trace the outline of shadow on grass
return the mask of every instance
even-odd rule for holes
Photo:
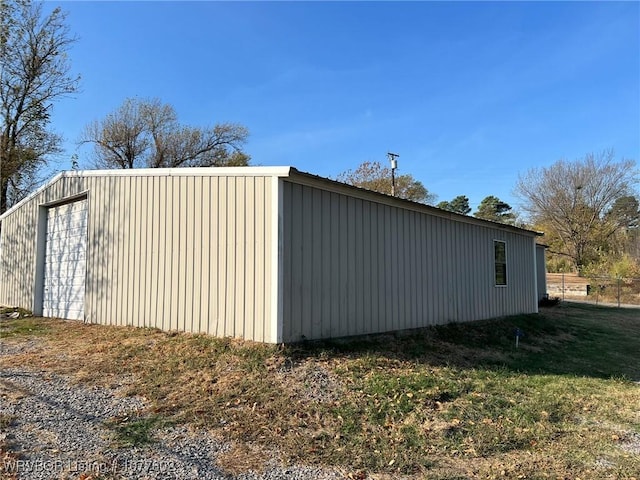
[[[523,315],[469,323],[458,323],[432,327],[408,333],[389,334],[305,343],[290,347],[292,358],[319,356],[358,358],[366,355],[439,366],[509,370],[520,373],[569,375],[599,378],[624,378],[640,382],[640,310],[611,308],[582,304],[565,303],[558,306],[541,309],[539,314]],[[522,334],[516,348],[516,330]]]
[[[80,380],[102,382],[129,376],[136,379],[127,388],[127,394],[144,396],[152,403],[152,417],[119,419],[111,425],[116,445],[144,445],[152,441],[156,417],[210,429],[241,444],[254,443],[268,456],[274,446],[288,463],[341,466],[349,471],[388,473],[390,479],[406,474],[424,474],[424,478],[493,478],[498,465],[509,479],[521,473],[528,478],[566,477],[565,472],[593,479],[591,464],[584,464],[584,452],[612,446],[612,435],[622,438],[622,431],[636,431],[638,387],[630,382],[602,381],[610,378],[640,380],[640,311],[572,304],[543,309],[540,314],[434,327],[412,332],[318,342],[281,347],[199,335],[168,333],[150,329],[119,328],[34,318],[7,323],[6,335],[20,340],[34,335],[42,325],[52,332],[43,350],[14,357],[21,367],[31,365],[75,373]],[[634,459],[621,450],[617,470],[606,471],[606,478],[629,478],[637,470]],[[229,464],[242,464],[255,456],[251,448],[239,449],[230,457]],[[516,350],[515,329],[525,332]]]

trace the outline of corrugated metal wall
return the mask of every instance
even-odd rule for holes
[[[542,245],[536,245],[536,264],[537,286],[538,300],[542,299],[547,292],[546,281],[546,259],[545,255],[546,251],[546,247]]]
[[[296,341],[398,330],[456,321],[467,321],[536,311],[535,259],[533,234],[519,233],[489,226],[465,223],[441,216],[389,205],[284,180],[282,259],[284,293],[282,301],[283,341]],[[494,240],[506,241],[508,287],[495,287]]]
[[[42,303],[43,222],[50,204],[85,196],[89,203],[85,319],[95,323],[143,326],[238,337],[267,342],[344,336],[412,328],[453,321],[466,321],[536,311],[534,233],[503,228],[482,222],[470,223],[443,212],[429,211],[372,194],[360,194],[348,187],[275,167],[258,175],[260,168],[215,176],[198,169],[173,174],[126,172],[107,174],[71,174],[60,177],[2,219],[0,238],[0,302],[40,311]],[[506,241],[508,286],[495,287],[494,240]]]
[[[143,326],[247,338],[259,341],[271,341],[275,334],[271,328],[272,198],[273,185],[278,179],[268,176],[204,176],[196,175],[156,176],[128,174],[130,176],[63,176],[3,219],[1,229],[0,302],[37,310],[36,267],[38,216],[47,210],[39,206],[87,192],[89,215],[85,314],[87,321],[95,323]]]
[[[76,196],[85,190],[85,182],[78,178],[68,178],[63,181],[57,182],[45,191],[41,192],[15,210],[1,221],[0,240],[0,303],[32,309],[35,298],[37,239],[46,235],[46,230],[38,228],[38,220],[41,215],[46,216],[46,210],[41,213],[39,205],[51,198],[62,198]],[[42,275],[44,275],[44,269],[40,268]]]

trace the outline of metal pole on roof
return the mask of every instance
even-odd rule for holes
[[[397,160],[396,160],[399,156],[399,154],[388,152],[387,155],[390,161],[391,165],[391,183],[392,181],[391,190],[391,195],[395,197],[395,171],[397,168]]]

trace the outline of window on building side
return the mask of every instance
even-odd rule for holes
[[[495,286],[507,286],[507,272],[506,249],[506,242],[502,241],[494,241],[495,265]]]

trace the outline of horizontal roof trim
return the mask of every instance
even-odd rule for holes
[[[338,193],[351,194],[362,199],[384,203],[389,205],[408,209],[458,221],[496,229],[512,231],[533,236],[541,236],[542,233],[514,226],[481,219],[448,211],[427,205],[354,186],[324,177],[300,171],[290,166],[247,166],[245,167],[207,167],[126,169],[69,171],[61,172],[3,214],[1,220],[54,183],[62,178],[87,177],[154,177],[210,176],[215,177],[227,176],[242,177],[278,177],[287,178],[293,182],[326,189]]]
[[[255,166],[257,167],[201,167],[179,168],[155,168],[96,170],[78,170],[64,171],[59,173],[1,215],[0,220],[4,218],[44,190],[62,178],[87,177],[167,177],[190,176],[238,176],[256,177],[260,176],[271,177],[288,177],[293,168],[280,166],[268,167]]]
[[[215,176],[276,176],[285,177],[290,175],[290,171],[294,168],[287,166],[250,166],[244,167],[241,166],[237,167],[199,167],[177,168],[154,168],[99,170],[65,171],[60,174],[67,177],[110,176]]]
[[[469,224],[490,228],[515,232],[521,234],[526,234],[532,236],[542,236],[544,233],[526,229],[512,225],[495,222],[453,212],[413,201],[400,198],[340,182],[331,179],[300,171],[292,167],[289,179],[294,182],[318,187],[322,188],[339,193],[349,194],[365,200],[374,201],[401,208],[410,209],[415,211]]]

